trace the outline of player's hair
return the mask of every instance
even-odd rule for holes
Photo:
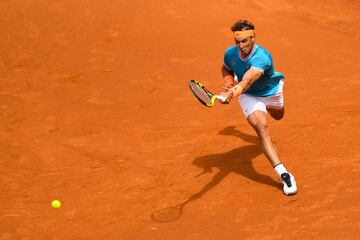
[[[234,33],[236,31],[249,30],[254,30],[255,28],[255,27],[250,21],[246,20],[240,20],[233,24],[233,27],[232,25],[231,29]]]

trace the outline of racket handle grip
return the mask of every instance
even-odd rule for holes
[[[225,100],[227,99],[223,96],[217,95],[217,99],[218,99],[223,102],[227,101]]]

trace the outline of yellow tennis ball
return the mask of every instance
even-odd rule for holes
[[[51,202],[51,206],[54,208],[60,208],[61,206],[61,202],[58,200],[54,200]]]

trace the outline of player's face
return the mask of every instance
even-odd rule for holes
[[[243,57],[245,57],[249,55],[254,45],[255,41],[254,37],[248,36],[250,37],[240,38],[235,38],[235,42],[238,48],[239,49],[242,56]]]

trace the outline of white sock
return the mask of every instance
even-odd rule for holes
[[[285,167],[284,167],[282,163],[279,164],[274,167],[275,172],[277,173],[280,178],[282,176],[280,175],[287,172],[287,171]]]

